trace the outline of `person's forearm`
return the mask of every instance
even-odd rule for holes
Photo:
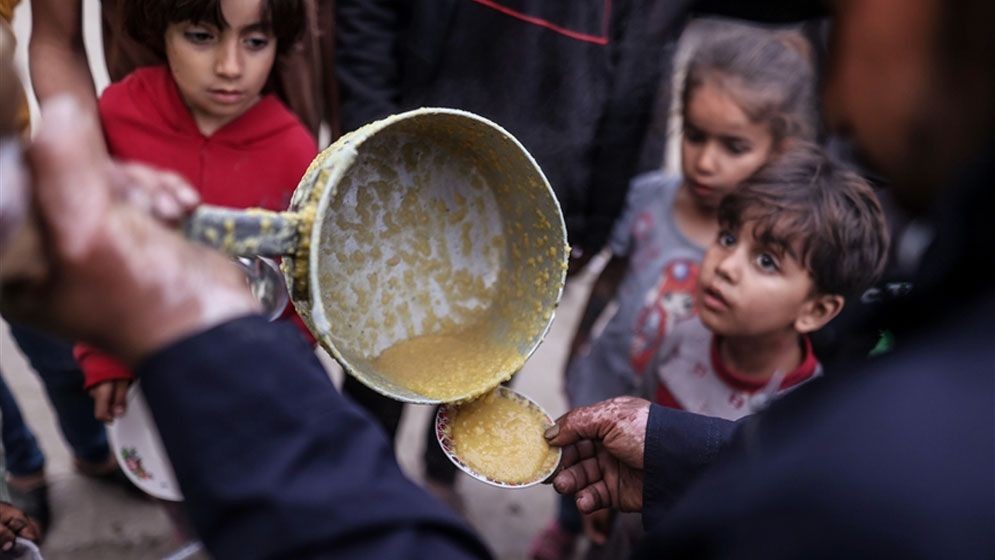
[[[62,93],[68,93],[77,98],[85,108],[96,114],[97,109],[95,87],[88,67],[85,53],[68,52],[58,45],[44,44],[39,45],[32,41],[30,51],[30,71],[35,95],[41,101]]]
[[[85,109],[92,111],[96,115],[96,93],[85,50],[82,26],[82,2],[78,0],[35,0],[32,4],[32,32],[29,44],[29,66],[33,89],[37,98],[42,102],[60,93],[68,93],[77,98]]]
[[[199,537],[216,558],[302,558],[323,557],[416,558],[486,558],[486,549],[458,518],[403,476],[397,465],[390,444],[378,426],[335,390],[323,368],[292,326],[266,322],[258,316],[236,320],[191,337],[153,355],[136,369],[174,468]]]
[[[653,404],[650,411],[647,427],[644,461],[645,469],[643,507],[643,525],[648,530],[654,526],[700,472],[713,462],[721,449],[730,441],[737,426],[735,422],[664,407]]]

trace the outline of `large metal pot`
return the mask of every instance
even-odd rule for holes
[[[288,212],[241,211],[205,206],[196,211],[186,226],[186,234],[234,255],[284,256],[283,269],[294,305],[320,343],[357,379],[384,395],[402,401],[427,404],[462,400],[482,394],[516,372],[545,336],[562,292],[568,253],[563,217],[549,184],[532,157],[517,140],[495,123],[466,111],[426,108],[388,117],[343,136],[314,160],[296,189]],[[474,346],[483,361],[514,351],[490,376],[459,387],[443,396],[426,394],[398,384],[384,371],[377,359],[389,347],[409,339],[439,333]],[[441,380],[453,374],[452,365],[441,356],[433,366]]]

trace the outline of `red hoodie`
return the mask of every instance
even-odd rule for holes
[[[166,66],[153,66],[139,69],[106,89],[99,100],[99,112],[110,155],[124,161],[134,161],[177,172],[195,187],[205,203],[238,208],[263,207],[274,210],[286,210],[293,192],[304,172],[318,152],[315,140],[297,118],[274,95],[267,95],[247,111],[208,137],[199,131]],[[85,375],[87,389],[106,380],[132,378],[130,372],[119,362],[85,345],[76,345],[75,354]],[[310,336],[290,307],[284,317],[293,320]]]

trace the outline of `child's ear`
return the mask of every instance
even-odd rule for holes
[[[794,325],[797,332],[805,334],[817,331],[838,315],[843,308],[845,300],[843,296],[831,294],[819,294],[806,301],[799,315],[796,319]]]

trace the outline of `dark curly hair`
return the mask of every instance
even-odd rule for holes
[[[718,210],[719,222],[723,229],[738,231],[749,222],[755,239],[762,243],[788,249],[809,272],[819,293],[841,295],[846,298],[857,297],[874,284],[883,272],[888,251],[889,237],[884,215],[878,199],[868,182],[844,165],[834,161],[820,148],[812,144],[802,143],[767,164],[723,199]]]

